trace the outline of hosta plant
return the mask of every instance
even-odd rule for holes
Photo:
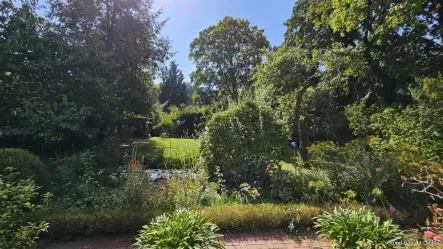
[[[171,215],[164,214],[154,219],[150,224],[143,227],[136,239],[135,247],[146,249],[186,249],[223,248],[225,247],[218,242],[218,238],[222,236],[216,233],[220,229],[214,224],[206,219],[201,212],[193,211],[189,211],[182,209],[175,212]]]
[[[393,225],[391,219],[380,223],[380,218],[375,215],[374,213],[363,208],[357,211],[348,209],[335,208],[333,212],[325,212],[320,216],[315,218],[315,228],[318,228],[320,236],[326,238],[331,241],[333,248],[341,248],[345,249],[350,248],[360,249],[377,248],[395,248],[395,241],[402,239],[403,234],[398,225]]]

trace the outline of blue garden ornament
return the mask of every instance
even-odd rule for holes
[[[289,144],[289,147],[292,148],[296,148],[297,147],[297,143],[295,141],[291,141]]]

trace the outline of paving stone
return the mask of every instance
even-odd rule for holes
[[[226,249],[311,249],[314,247],[318,247],[322,249],[330,249],[329,243],[323,240],[309,239],[295,241],[281,231],[276,232],[269,232],[242,234],[230,234],[219,240],[222,243],[226,246]],[[38,247],[38,249],[118,249],[136,249],[132,246],[133,240],[131,237],[114,238],[107,238],[88,239],[71,242],[61,243],[56,243],[43,247]]]

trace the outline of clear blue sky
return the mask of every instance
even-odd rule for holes
[[[162,19],[170,18],[163,32],[163,35],[169,37],[172,42],[172,51],[177,52],[173,59],[179,63],[179,67],[183,72],[187,81],[189,81],[189,74],[194,70],[194,66],[188,58],[189,50],[189,45],[193,39],[197,37],[199,32],[211,25],[215,25],[226,16],[231,16],[235,18],[245,18],[249,20],[251,24],[265,30],[265,34],[270,42],[272,46],[281,44],[286,30],[283,24],[291,15],[295,0],[156,0],[155,4],[156,8],[163,7],[163,12]]]

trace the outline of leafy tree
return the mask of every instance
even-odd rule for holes
[[[33,139],[38,148],[39,142],[50,143],[64,139],[68,141],[91,139],[96,136],[101,121],[112,113],[106,108],[110,108],[108,89],[100,85],[104,79],[94,73],[94,69],[101,70],[103,65],[100,52],[90,53],[95,50],[95,46],[82,47],[61,30],[56,29],[35,13],[36,7],[24,2],[21,7],[17,7],[3,3],[3,19],[1,31],[2,37],[0,63],[1,67],[0,80],[0,88],[2,93],[0,109],[0,135],[8,145],[25,146]]]
[[[191,42],[189,58],[195,63],[196,69],[191,75],[191,79],[194,83],[196,87],[207,87],[207,89],[217,89],[221,95],[229,96],[236,101],[240,91],[251,86],[252,80],[253,68],[257,65],[261,63],[263,54],[265,49],[269,48],[269,43],[263,33],[265,31],[255,26],[251,26],[248,20],[244,19],[237,19],[227,16],[216,25],[207,28],[200,32],[199,36]]]
[[[289,47],[283,46],[274,51],[269,53],[264,64],[258,67],[256,78],[257,79],[256,88],[260,88],[264,85],[271,84],[274,86],[272,95],[281,97],[293,94],[295,101],[292,114],[294,118],[292,119],[294,123],[293,126],[299,134],[300,143],[299,148],[303,160],[307,160],[307,153],[306,149],[308,141],[307,136],[306,125],[301,116],[301,110],[303,98],[307,90],[312,87],[316,87],[320,83],[321,73],[319,67],[318,54],[312,51],[298,47]]]
[[[178,69],[178,65],[176,62],[172,61],[169,68],[166,68],[163,76],[163,80],[160,84],[160,94],[159,99],[161,103],[167,102],[167,106],[173,105],[178,106],[187,102],[187,86],[184,81],[184,77],[182,71]]]
[[[407,104],[413,102],[408,94],[409,88],[417,83],[416,78],[437,76],[441,70],[442,58],[442,48],[438,41],[439,35],[432,36],[434,27],[422,16],[426,12],[425,1],[351,1],[339,0],[337,1],[311,1],[308,13],[317,27],[329,27],[335,33],[348,38],[346,43],[339,40],[331,40],[332,47],[325,56],[326,71],[330,76],[328,80],[352,93],[354,100],[368,99],[367,104],[377,103],[375,104],[390,105],[396,102]]]
[[[207,87],[196,87],[195,90],[194,94],[192,96],[193,102],[197,105],[208,105],[216,101],[218,94],[218,90],[210,86],[205,86]]]
[[[32,142],[34,147],[39,148],[43,145],[63,143],[70,146],[92,142],[109,128],[113,129],[124,115],[145,115],[149,114],[158,98],[153,79],[161,64],[169,55],[169,41],[158,35],[165,23],[157,21],[159,13],[152,13],[152,1],[64,1],[53,0],[49,1],[50,10],[47,19],[39,16],[40,12],[34,1],[24,1],[19,6],[7,1],[1,3],[0,35],[3,39],[0,45],[0,90],[3,94],[0,98],[0,128],[1,146],[17,146],[26,147]]]
[[[157,20],[161,12],[153,12],[153,0],[125,0],[93,1],[71,0],[67,1],[55,0],[50,0],[51,9],[49,16],[60,20],[60,24],[75,34],[79,41],[87,44],[97,40],[104,41],[103,51],[105,52],[109,68],[104,74],[115,86],[114,93],[118,98],[117,114],[122,115],[126,113],[131,113],[144,115],[151,111],[152,103],[149,92],[154,85],[153,78],[160,68],[161,64],[169,57],[169,41],[159,35],[166,22]]]

